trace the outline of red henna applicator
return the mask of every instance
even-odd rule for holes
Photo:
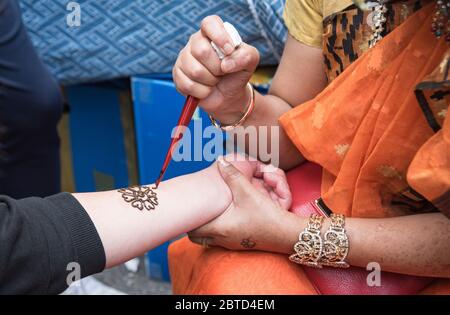
[[[175,149],[176,145],[181,139],[185,130],[189,125],[194,113],[198,106],[199,99],[188,95],[181,114],[173,137],[172,138],[170,146],[167,153],[161,170],[158,178],[155,185],[157,189],[162,180],[172,158],[173,150]],[[227,32],[231,38],[235,47],[238,48],[242,43],[242,39],[235,27],[231,24],[225,21],[224,26]],[[211,44],[212,46],[221,60],[226,56],[212,41]]]

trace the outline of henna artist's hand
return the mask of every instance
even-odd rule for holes
[[[200,105],[205,111],[213,115],[223,123],[233,123],[241,116],[251,96],[246,85],[259,63],[259,54],[256,48],[244,43],[237,50],[233,46],[232,40],[228,34],[220,17],[216,16],[208,16],[202,21],[200,30],[191,36],[189,41],[179,55],[173,69],[173,77],[177,90],[185,95],[191,95],[201,100]],[[210,43],[213,42],[226,54],[224,59],[220,60]]]
[[[287,210],[291,204],[291,195],[284,172],[272,166],[260,164],[260,170],[255,175],[253,179],[239,170],[235,166],[224,159],[220,159],[218,165],[219,171],[232,193],[232,202],[226,211],[220,216],[211,222],[196,230],[189,233],[189,238],[194,242],[202,245],[219,246],[235,250],[257,250],[278,251],[275,244],[279,244],[278,237],[283,237],[283,233],[279,233],[285,220],[289,220],[290,215]]]

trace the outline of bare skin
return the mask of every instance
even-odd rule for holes
[[[368,219],[346,218],[346,229],[350,245],[350,249],[347,259],[348,263],[354,266],[366,267],[368,263],[375,262],[379,263],[383,271],[387,271],[413,275],[450,278],[450,220],[440,213],[434,213],[382,219]],[[205,237],[209,246],[219,246],[234,250],[255,250],[279,253],[288,255],[293,253],[293,246],[298,240],[299,232],[306,227],[308,219],[293,214],[272,203],[265,195],[253,189],[247,179],[235,168],[230,163],[222,167],[221,173],[232,192],[233,201],[226,211],[218,218],[206,225],[190,233],[189,236],[192,241],[200,244]],[[322,235],[328,228],[331,222],[327,218],[322,226]]]
[[[153,185],[149,185],[116,191],[74,194],[74,196],[86,210],[93,222],[102,241],[106,256],[106,268],[114,266],[140,255],[153,248],[169,240],[209,222],[221,214],[231,204],[231,193],[221,176],[216,164],[202,171],[163,182],[158,189],[152,189]],[[288,209],[291,203],[291,196],[284,174],[280,170],[272,172],[273,168],[254,160],[235,159],[235,156],[230,156],[234,163],[245,175],[252,187],[269,198],[269,202],[283,209]],[[141,193],[133,195],[133,191]]]
[[[178,90],[185,95],[191,95],[201,99],[200,106],[206,111],[225,124],[233,123],[239,120],[250,98],[246,85],[259,63],[259,54],[255,47],[244,44],[236,50],[231,49],[227,57],[220,61],[210,44],[212,40],[218,47],[222,47],[231,41],[224,28],[222,20],[215,15],[204,19],[199,31],[192,35],[187,45],[180,53],[173,70],[174,81]],[[278,119],[281,115],[298,105],[315,97],[326,85],[326,80],[323,63],[323,57],[321,49],[307,46],[289,37],[286,44],[284,53],[268,95],[256,94],[256,107],[249,119],[245,122],[244,126],[279,126]],[[280,168],[289,169],[301,163],[304,159],[281,128],[280,130],[280,149],[283,153],[280,157]],[[245,143],[239,143],[240,147],[245,149]]]
[[[371,261],[379,262],[384,270],[409,274],[450,277],[450,221],[443,214],[438,213],[383,219],[347,219],[347,226],[351,247],[348,259],[351,264],[364,267]],[[250,96],[245,86],[259,62],[259,55],[256,49],[248,45],[244,45],[236,50],[231,47],[223,49],[228,56],[223,60],[219,60],[210,45],[211,40],[220,48],[231,42],[224,29],[222,20],[216,16],[211,16],[204,19],[199,31],[192,36],[189,42],[181,52],[173,70],[174,80],[179,91],[200,98],[203,109],[225,124],[237,121],[242,114]],[[253,193],[245,182],[241,182],[242,189],[235,188],[239,194],[239,200],[221,216],[209,224],[189,235],[195,241],[206,236],[211,244],[237,250],[250,249],[242,245],[243,241],[251,238],[256,244],[252,249],[286,253],[291,253],[299,233],[306,225],[306,219],[285,212],[263,202],[264,198],[260,195]],[[279,126],[278,121],[280,116],[294,107],[315,97],[326,85],[323,57],[321,49],[307,46],[289,37],[269,94],[265,96],[257,94],[255,110],[246,122],[244,126]],[[280,130],[280,168],[287,170],[301,163],[304,159],[282,130]],[[245,143],[240,143],[241,148],[245,148]],[[330,223],[325,221],[324,228]]]

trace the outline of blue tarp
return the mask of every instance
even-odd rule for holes
[[[69,84],[110,79],[138,74],[169,73],[181,48],[187,43],[189,36],[199,28],[200,21],[207,15],[217,14],[237,27],[246,42],[257,47],[260,51],[262,64],[276,64],[282,52],[287,33],[282,18],[282,14],[285,0],[106,0],[78,0],[81,10],[81,25],[77,27],[69,27],[66,20],[71,11],[67,11],[68,0],[20,0],[23,11],[23,18],[33,42],[43,60],[54,74],[62,83]]]

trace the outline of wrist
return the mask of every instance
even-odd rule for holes
[[[252,91],[246,86],[244,86],[243,90],[236,94],[229,100],[221,106],[219,110],[210,114],[223,125],[232,125],[239,121],[243,116],[247,110],[248,106],[252,99]]]
[[[264,219],[263,227],[264,232],[257,237],[258,245],[258,250],[283,254],[288,256],[294,252],[294,246],[298,241],[299,233],[306,225],[307,220],[299,216],[285,210],[277,209],[277,211],[273,211],[274,215],[269,218]]]
[[[222,214],[231,202],[231,193],[223,181],[217,169],[216,165],[214,165],[198,172],[178,177],[162,182],[158,190],[158,198],[161,202],[160,207],[165,205],[165,207],[174,211],[177,215],[176,222],[183,225],[179,227],[182,233],[192,230],[209,222]]]
[[[286,211],[283,215],[278,222],[279,222],[279,226],[278,230],[280,235],[277,237],[278,241],[277,248],[278,248],[277,252],[288,255],[294,253],[294,246],[298,241],[299,235],[302,230],[307,226],[308,219],[290,212]]]
[[[200,178],[202,187],[204,187],[202,191],[207,192],[205,195],[206,202],[209,212],[214,212],[217,216],[219,215],[228,208],[232,201],[232,195],[231,191],[227,185],[224,181],[219,171],[216,163],[207,168],[195,174]]]

